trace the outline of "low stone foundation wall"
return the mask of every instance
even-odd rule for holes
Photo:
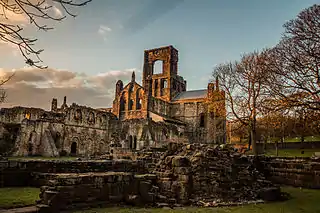
[[[38,173],[77,173],[100,172],[129,172],[135,174],[140,174],[147,173],[142,161],[120,160],[104,160],[96,161],[98,160],[82,161],[70,161],[48,160],[10,160],[8,161],[0,161],[0,187],[19,186],[39,186],[36,179]]]
[[[283,158],[275,157],[260,157],[261,168],[265,173],[266,175],[272,182],[280,184],[289,185],[297,187],[311,188],[316,189],[320,189],[320,159],[302,158],[297,158],[281,157]]]
[[[313,149],[320,148],[320,141],[315,141],[313,142],[285,142],[283,143],[279,142],[278,145],[278,149]],[[276,146],[276,144],[274,143],[265,143],[267,144],[261,143],[257,143],[257,149],[261,151],[265,150],[263,149],[270,150],[275,150]]]
[[[107,172],[105,173],[68,174],[52,174],[48,180],[47,185],[41,187],[40,198],[37,205],[40,212],[59,212],[62,210],[87,207],[89,206],[114,204],[149,205],[147,204],[153,205],[158,198],[158,187],[155,186],[156,176],[154,175],[133,175],[132,173],[118,172]]]

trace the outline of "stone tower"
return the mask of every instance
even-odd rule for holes
[[[58,99],[54,98],[53,97],[51,107],[51,111],[56,112],[57,110],[57,100]]]
[[[144,51],[143,83],[142,87],[146,88],[148,79],[149,78],[151,82],[150,83],[152,89],[151,94],[153,96],[166,101],[171,101],[174,96],[178,93],[186,90],[186,81],[180,76],[178,76],[178,51],[172,46],[167,46],[163,47]],[[157,74],[154,73],[154,66],[156,61],[162,61],[162,72]]]

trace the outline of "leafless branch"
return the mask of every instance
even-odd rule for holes
[[[18,47],[22,55],[25,59],[27,64],[39,68],[48,68],[42,65],[42,61],[39,56],[43,49],[38,50],[33,47],[36,43],[38,39],[28,38],[23,36],[23,29],[21,26],[13,24],[13,20],[8,17],[7,13],[10,12],[20,16],[28,19],[31,25],[35,26],[38,30],[47,31],[54,28],[48,26],[44,24],[40,24],[41,20],[47,20],[60,21],[64,20],[68,16],[60,14],[62,15],[53,14],[55,8],[57,11],[58,9],[54,4],[60,5],[63,10],[63,12],[72,17],[76,17],[77,16],[70,11],[69,7],[80,7],[86,5],[93,0],[84,0],[80,2],[76,0],[7,0],[0,0],[0,18],[1,16],[5,19],[0,24],[0,40],[6,43],[11,44]]]

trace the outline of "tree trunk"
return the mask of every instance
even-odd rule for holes
[[[255,127],[253,124],[251,127],[251,140],[252,148],[254,156],[257,156],[258,154],[258,152],[256,144],[256,132]]]
[[[252,140],[251,135],[251,130],[249,127],[248,131],[249,135],[248,140],[248,151],[250,151],[251,146],[252,142],[251,144]]]

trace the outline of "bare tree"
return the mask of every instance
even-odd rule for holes
[[[274,97],[278,99],[278,107],[304,107],[315,110],[320,110],[320,5],[313,5],[313,6],[304,10],[298,14],[297,18],[288,22],[284,25],[285,29],[285,33],[279,44],[269,52],[269,68],[274,74],[270,80]]]
[[[8,13],[14,14],[28,19],[31,25],[35,26],[38,30],[47,31],[53,28],[41,23],[43,21],[53,20],[54,21],[61,21],[68,16],[76,17],[76,15],[70,12],[69,7],[78,7],[83,6],[92,1],[90,0],[85,0],[81,1],[75,0],[0,0],[0,17],[2,17],[0,24],[0,41],[11,44],[16,45],[19,49],[22,55],[25,59],[27,64],[39,68],[46,68],[46,66],[41,65],[42,61],[39,56],[43,49],[38,50],[33,47],[38,39],[25,37],[23,35],[23,26],[14,24],[8,15]],[[58,7],[62,8],[63,12],[57,15],[53,12],[58,9]],[[63,15],[64,12],[67,15]]]
[[[228,107],[231,111],[234,119],[238,120],[242,124],[248,127],[249,139],[249,149],[251,144],[255,155],[257,155],[256,140],[256,120],[264,101],[267,96],[265,83],[268,76],[268,72],[266,72],[265,61],[265,56],[264,52],[261,53],[256,52],[244,55],[240,62],[231,63],[218,65],[214,70],[213,75],[219,77],[221,89],[225,91],[227,104]]]
[[[11,76],[10,74],[10,76],[0,80],[0,103],[3,103],[5,100],[7,96],[6,90],[3,88],[3,85],[9,81],[14,75],[13,73]]]

